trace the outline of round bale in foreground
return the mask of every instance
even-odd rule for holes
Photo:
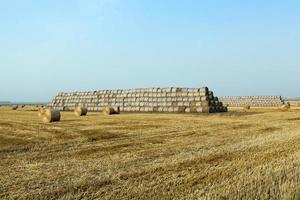
[[[75,115],[78,116],[83,116],[87,115],[88,110],[87,109],[87,108],[79,106],[77,106],[74,111]]]
[[[61,115],[59,110],[56,110],[46,109],[43,115],[43,122],[48,123],[52,122],[56,122],[60,121]]]
[[[119,114],[120,112],[120,111],[119,107],[115,108],[111,108],[113,107],[106,106],[103,110],[103,113],[106,115]]]

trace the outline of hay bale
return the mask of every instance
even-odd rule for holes
[[[118,107],[114,107],[114,109],[116,113],[116,114],[120,114],[120,107],[116,106]]]
[[[45,110],[43,106],[42,107],[38,107],[38,116],[41,117],[44,115],[46,110]]]
[[[103,113],[106,115],[119,114],[120,112],[119,106],[117,110],[114,109],[114,108],[107,106],[105,108],[104,106]]]
[[[283,111],[286,111],[290,109],[290,107],[291,107],[289,102],[286,102],[288,103],[283,105],[279,108]]]
[[[59,110],[56,110],[46,109],[44,114],[43,115],[43,122],[48,123],[52,122],[56,122],[60,121],[61,115]]]
[[[88,110],[87,109],[87,108],[79,106],[77,106],[74,111],[75,115],[78,116],[83,116],[87,115]]]
[[[21,107],[22,108],[24,108],[25,107],[24,103]]]
[[[245,105],[243,106],[244,110],[250,110],[251,106],[249,105]]]
[[[18,105],[13,105],[12,108],[12,110],[17,110],[18,109]]]

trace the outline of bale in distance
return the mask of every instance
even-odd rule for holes
[[[20,107],[23,108],[25,107],[25,104],[24,104]]]
[[[290,107],[291,107],[289,102],[286,102],[288,103],[283,105],[279,108],[283,111],[286,111],[290,109]]]
[[[42,106],[43,107],[38,107],[38,116],[41,117],[45,114],[45,110],[46,111],[44,107]]]
[[[251,106],[249,105],[245,105],[243,106],[244,110],[250,110]]]
[[[107,106],[105,108],[104,106],[103,113],[106,115],[119,114],[120,112],[120,111],[119,107],[115,108],[115,109],[111,107]]]
[[[17,110],[18,109],[18,105],[13,105],[12,108],[12,110]]]
[[[74,112],[76,116],[85,116],[86,115],[88,111],[87,108],[79,106],[75,107],[75,108]]]
[[[47,123],[56,122],[60,121],[61,115],[59,110],[56,110],[46,109],[44,115],[43,113],[43,118],[42,118],[44,123]]]
[[[114,114],[120,114],[120,107],[115,107],[114,109],[116,113]]]

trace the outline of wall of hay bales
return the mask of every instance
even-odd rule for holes
[[[56,109],[66,111],[72,111],[78,105],[83,106],[88,108],[88,111],[102,111],[105,106],[115,107],[119,107],[121,112],[185,112],[187,113],[192,112],[196,113],[223,112],[227,111],[227,110],[214,94],[206,87],[201,88],[147,88],[139,89],[117,90],[102,90],[91,92],[82,92],[60,93],[59,92],[47,106]]]
[[[284,102],[281,96],[233,96],[229,97],[220,97],[219,100],[223,102],[224,105],[227,105],[233,107],[242,107],[246,105],[248,105],[252,107],[276,107],[280,106],[284,104]]]

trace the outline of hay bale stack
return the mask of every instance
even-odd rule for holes
[[[12,110],[17,110],[18,109],[18,105],[13,105],[12,108]]]
[[[73,108],[77,105],[84,105],[88,111],[102,111],[110,113],[119,113],[119,111],[130,112],[179,112],[193,112],[197,113],[210,112],[226,112],[226,109],[218,98],[213,96],[215,94],[206,87],[201,88],[143,88],[124,90],[105,90],[86,92],[58,93],[47,106],[51,108],[63,111],[69,108]],[[107,107],[114,108],[114,111],[109,111]]]
[[[220,97],[219,100],[225,104],[223,105],[228,105],[231,107],[243,107],[243,105],[249,105],[252,107],[276,107],[280,106],[285,103],[284,102],[281,96],[232,96],[228,97]]]
[[[118,108],[118,110],[114,110],[116,109],[108,106],[107,106],[103,109],[103,113],[106,115],[119,114],[120,112]]]
[[[61,115],[59,110],[46,109],[44,114],[43,115],[43,122],[47,123],[56,122],[60,121]]]
[[[75,115],[78,116],[83,116],[87,115],[88,110],[87,109],[87,108],[79,106],[77,106],[74,111]]]

